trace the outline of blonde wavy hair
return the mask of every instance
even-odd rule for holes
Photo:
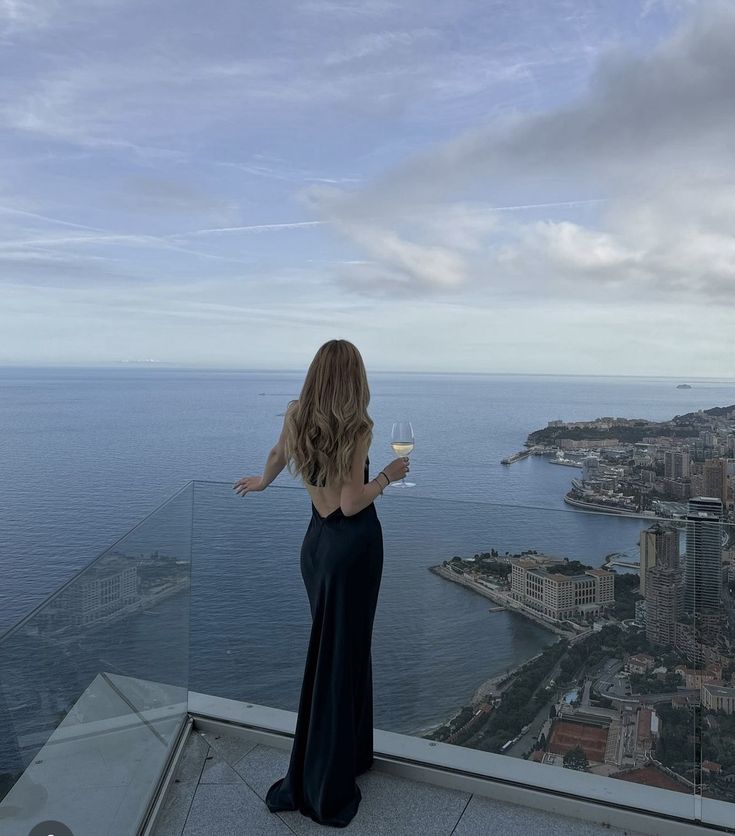
[[[368,448],[372,437],[373,421],[367,413],[370,395],[365,367],[358,349],[348,340],[334,339],[323,344],[316,353],[310,365],[298,400],[289,401],[285,421],[285,449],[288,471],[313,485],[341,483],[349,480],[355,450],[359,439],[366,435]]]

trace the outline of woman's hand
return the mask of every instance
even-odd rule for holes
[[[383,470],[388,478],[392,482],[402,479],[407,474],[410,469],[409,461],[408,457],[399,457],[388,464]]]
[[[238,495],[243,496],[249,492],[254,492],[263,491],[265,487],[262,480],[262,476],[246,476],[237,481],[234,485],[233,488]]]

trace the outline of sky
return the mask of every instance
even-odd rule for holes
[[[220,368],[305,369],[318,346],[331,337],[356,343],[370,370],[735,377],[735,3],[725,0],[414,0],[220,0],[213,4],[175,0],[0,0],[0,365],[105,365],[140,361]]]

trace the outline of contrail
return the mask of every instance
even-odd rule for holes
[[[81,229],[98,232],[106,232],[106,230],[85,225],[66,221],[50,217],[27,211],[4,206],[0,206],[0,211],[12,214],[16,214],[36,219]]]
[[[281,229],[287,229],[323,225],[325,221],[302,221],[296,222],[262,224],[234,227],[203,229],[169,235],[156,236],[162,239],[184,237],[192,235],[199,235],[232,232],[250,232],[273,231]],[[117,236],[117,233],[113,233],[108,230],[77,223],[66,221],[32,212],[4,206],[0,206],[0,212],[10,213],[84,230],[102,233],[106,235]],[[121,238],[128,237],[124,234],[120,234]],[[146,236],[151,238],[155,236]]]
[[[264,224],[219,228],[210,228],[175,234],[162,237],[177,238],[198,235],[215,234],[231,232],[251,232],[255,233],[326,225],[327,221],[303,221],[293,222]],[[566,206],[575,206],[603,202],[607,199],[601,198],[599,199],[590,199],[550,202],[544,203],[489,207],[493,211],[509,211]]]
[[[304,221],[298,222],[263,224],[233,227],[200,229],[189,232],[181,233],[164,237],[174,238],[195,235],[200,235],[233,232],[263,232],[323,225],[325,221]]]
[[[590,199],[563,201],[543,203],[519,205],[490,207],[492,211],[509,211],[540,208],[546,208],[564,206],[574,206],[604,202],[608,199],[602,198],[597,199]]]

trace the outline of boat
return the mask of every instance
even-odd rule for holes
[[[557,465],[568,466],[582,469],[584,465],[579,460],[564,456],[561,450],[557,451],[555,456],[548,459],[549,463]]]

